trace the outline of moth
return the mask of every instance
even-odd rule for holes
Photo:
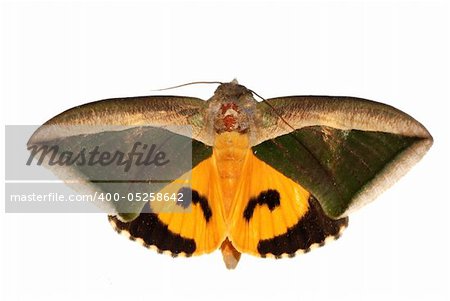
[[[188,171],[192,177],[191,186],[179,188],[190,195],[189,212],[153,212],[149,201],[135,214],[123,214],[119,212],[107,218],[116,231],[145,246],[173,256],[195,256],[210,253],[220,248],[227,268],[235,268],[242,253],[262,257],[283,258],[307,252],[339,237],[347,226],[350,213],[373,200],[394,183],[422,158],[433,143],[432,137],[424,126],[407,114],[389,105],[354,97],[314,96],[293,96],[273,98],[257,102],[254,92],[234,81],[227,83],[221,83],[211,98],[206,101],[197,98],[178,96],[151,96],[109,99],[91,103],[70,109],[49,120],[45,125],[123,125],[128,131],[118,131],[114,139],[123,144],[128,144],[127,135],[134,135],[129,129],[139,128],[139,135],[151,136],[171,125],[192,125],[192,138],[186,138],[192,148],[192,170]],[[29,146],[47,141],[95,141],[102,131],[100,126],[98,131],[74,131],[53,135],[39,128],[30,139]],[[165,183],[161,190],[167,190],[174,183]],[[149,123],[156,126],[142,129],[142,125]],[[92,182],[88,185],[96,186],[100,183]]]

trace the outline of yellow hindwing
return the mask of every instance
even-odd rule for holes
[[[299,185],[254,156],[249,149],[243,169],[240,184],[235,195],[229,236],[232,243],[238,251],[247,253],[258,256],[262,256],[258,250],[258,243],[262,240],[270,239],[280,235],[285,234],[288,230],[299,222],[308,210],[309,206],[308,200],[310,196],[309,192]]]

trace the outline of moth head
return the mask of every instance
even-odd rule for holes
[[[256,101],[253,97],[252,92],[245,87],[238,84],[236,80],[231,81],[233,82],[221,84],[216,90],[213,97],[210,100],[209,112],[213,123],[215,132],[218,133],[235,131],[243,133],[248,131],[251,123],[251,119],[255,110]]]

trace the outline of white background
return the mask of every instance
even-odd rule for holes
[[[408,113],[424,124],[434,136],[435,144],[422,161],[405,177],[376,201],[350,217],[350,225],[340,240],[307,255],[285,260],[264,260],[244,255],[235,271],[226,271],[219,252],[197,258],[175,259],[154,253],[117,235],[110,227],[104,214],[1,214],[1,291],[5,300],[190,300],[287,299],[310,300],[384,300],[391,297],[400,300],[443,300],[449,297],[449,239],[450,235],[449,154],[450,47],[449,4],[445,1],[317,1],[305,2],[267,1],[187,2],[163,1],[159,2],[65,1],[29,2],[14,1],[1,5],[1,90],[2,120],[4,124],[38,124],[71,107],[103,98],[152,94],[151,90],[196,80],[230,81],[235,77],[243,84],[265,97],[301,94],[352,95],[388,103]],[[211,97],[214,86],[194,86],[170,91],[171,94]]]

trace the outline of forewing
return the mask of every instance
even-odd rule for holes
[[[32,151],[34,147],[40,147],[44,145],[55,145],[59,147],[57,156],[64,152],[78,153],[84,148],[89,150],[99,146],[107,150],[114,150],[118,148],[126,154],[133,150],[134,143],[138,141],[142,144],[154,145],[170,150],[173,155],[172,160],[179,162],[191,162],[182,156],[190,156],[192,151],[192,164],[168,164],[163,171],[159,170],[158,178],[153,177],[156,165],[149,165],[136,166],[124,173],[124,166],[115,166],[111,164],[106,168],[97,168],[84,164],[73,164],[69,166],[46,165],[58,176],[80,192],[89,193],[100,191],[107,193],[117,193],[126,197],[128,193],[145,192],[150,192],[148,183],[157,180],[152,185],[152,189],[157,191],[161,189],[173,180],[188,172],[191,168],[211,155],[211,147],[207,145],[208,135],[204,130],[204,118],[205,102],[199,99],[184,97],[162,96],[102,100],[73,108],[62,113],[51,119],[38,129],[29,140],[28,147]],[[117,212],[123,220],[132,220],[142,210],[143,202],[109,202],[106,209],[110,212]]]
[[[253,149],[256,156],[296,182],[302,185],[317,198],[327,215],[335,218],[347,216],[351,211],[371,201],[403,175],[425,154],[432,144],[432,137],[420,123],[408,115],[390,106],[364,99],[345,97],[308,96],[271,98],[265,103],[258,103],[259,119],[263,130],[257,133],[258,138]]]

